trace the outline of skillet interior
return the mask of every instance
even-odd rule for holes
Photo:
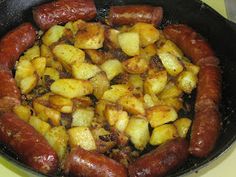
[[[105,16],[110,5],[142,4],[161,5],[164,9],[164,19],[161,27],[169,23],[185,23],[192,27],[205,37],[209,42],[211,44],[217,55],[220,59],[223,72],[223,97],[221,107],[221,111],[223,123],[222,133],[220,137],[217,145],[213,152],[206,159],[199,159],[191,157],[185,164],[185,165],[178,169],[174,172],[169,174],[169,176],[179,176],[197,169],[217,157],[229,147],[236,139],[236,114],[234,110],[236,106],[236,95],[234,91],[236,90],[236,84],[234,83],[236,80],[236,52],[235,48],[236,34],[236,25],[226,20],[213,10],[203,3],[198,0],[189,1],[189,0],[139,0],[97,0],[96,3],[98,10],[98,19],[101,19]],[[1,36],[14,27],[25,21],[29,21],[33,22],[31,13],[32,7],[50,0],[30,0],[32,1],[24,0],[0,0],[0,36]],[[30,169],[13,158],[15,156],[6,150],[3,145],[0,145],[0,152],[11,161],[25,168]]]

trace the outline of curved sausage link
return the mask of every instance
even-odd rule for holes
[[[58,24],[63,24],[69,21],[74,21],[80,19],[88,21],[96,17],[96,8],[94,3],[93,0],[60,0],[56,1],[53,1],[53,2],[41,5],[33,9],[33,16],[36,23],[39,27],[40,29],[45,30],[49,29],[52,26]]]
[[[180,24],[178,25],[169,25],[164,29],[164,33],[166,37],[174,42],[182,49],[186,56],[192,59],[193,63],[200,66],[199,79],[197,90],[197,95],[195,105],[195,115],[194,119],[191,133],[190,146],[189,150],[191,154],[197,157],[206,157],[213,150],[219,135],[221,125],[221,121],[219,111],[218,111],[221,98],[221,71],[219,65],[219,61],[214,52],[205,39],[198,34],[191,28],[185,25]]]
[[[32,25],[29,23],[25,23],[7,33],[0,41],[0,65],[9,68],[10,70],[13,69],[16,62],[16,61],[24,51],[33,45],[36,39],[36,32]]]
[[[109,15],[108,17],[108,21],[111,26],[126,25],[130,25],[134,24],[138,22],[150,23],[156,25],[157,25],[162,21],[163,15],[163,11],[162,7],[155,7],[147,5],[130,5],[126,6],[112,6],[110,9]]]
[[[9,69],[0,67],[0,112],[4,112],[11,111],[12,108],[16,105],[20,104],[20,92],[12,75],[12,73]]]
[[[49,145],[42,135],[41,135],[32,127],[27,123],[20,119],[13,113],[4,113],[0,118],[0,141],[10,148],[13,152],[17,154],[20,160],[29,166],[38,171],[45,174],[53,174],[57,171],[58,165],[58,159],[57,155],[53,149]]]
[[[178,139],[171,140],[162,145],[158,147],[154,150],[144,155],[138,159],[132,164],[130,164],[128,168],[129,174],[130,177],[160,177],[164,176],[169,172],[176,169],[176,168],[180,166],[185,162],[188,157],[188,142],[184,139],[180,138],[176,138]]]
[[[83,176],[90,177],[127,177],[127,172],[124,166],[113,160],[101,154],[99,154],[95,152],[90,152],[83,149],[79,147],[76,147],[78,148],[72,150],[68,156],[65,162],[65,173],[70,176],[79,177]]]

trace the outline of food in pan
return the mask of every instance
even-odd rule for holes
[[[209,44],[191,28],[185,25],[168,25],[162,30],[158,28],[163,16],[163,8],[146,5],[112,6],[105,24],[101,22],[90,22],[96,15],[96,9],[93,1],[75,0],[61,0],[41,5],[33,9],[33,15],[36,23],[42,31],[38,31],[29,23],[23,24],[11,31],[0,40],[0,112],[0,141],[16,153],[20,160],[35,170],[45,174],[62,174],[70,176],[102,177],[107,176],[133,177],[140,176],[164,176],[183,164],[190,154],[197,157],[206,157],[213,149],[219,135],[221,123],[218,107],[221,93],[221,79],[219,62]],[[181,112],[188,113],[189,109],[184,100],[183,95],[190,95],[196,88],[197,92],[193,124],[190,117],[181,117]],[[15,65],[15,71],[14,76],[11,71]]]

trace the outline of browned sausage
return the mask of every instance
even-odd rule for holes
[[[58,159],[57,155],[53,149],[49,145],[42,135],[39,134],[35,129],[12,113],[4,113],[0,118],[0,141],[10,148],[13,152],[17,154],[20,160],[29,166],[36,170],[45,174],[53,174],[57,171],[58,165]]]
[[[20,92],[16,85],[16,83],[14,79],[13,78],[12,73],[9,69],[0,67],[0,112],[5,112],[9,111],[16,105],[20,104]]]
[[[29,23],[25,23],[7,33],[0,41],[0,65],[5,66],[10,69],[13,69],[14,66],[16,61],[23,52],[27,49],[34,44],[36,37],[36,32],[32,25]]]
[[[221,98],[221,71],[219,65],[219,61],[214,52],[210,46],[203,37],[198,34],[191,28],[185,25],[180,24],[178,25],[169,25],[164,29],[164,33],[166,37],[174,42],[182,49],[186,56],[192,59],[193,63],[200,66],[199,79],[197,90],[197,96],[195,104],[195,116],[192,127],[189,152],[193,155],[197,157],[206,157],[213,149],[219,136],[221,124],[221,121],[219,111],[218,111]]]
[[[138,159],[132,164],[130,164],[128,168],[129,174],[130,177],[161,177],[180,166],[185,162],[188,157],[188,142],[184,139],[180,138],[176,138],[178,139],[171,140],[158,147],[154,150],[142,156]]]
[[[101,154],[94,152],[87,151],[79,147],[75,148],[77,149],[73,149],[67,157],[65,164],[65,173],[70,176],[79,177],[83,176],[90,177],[127,177],[127,172],[124,166],[113,160]]]
[[[53,1],[53,2],[41,5],[33,9],[33,17],[36,23],[39,27],[40,29],[45,30],[49,29],[52,26],[58,24],[63,24],[69,21],[74,21],[79,19],[86,20],[90,20],[96,17],[96,8],[94,3],[93,0],[59,0],[57,1]]]
[[[150,23],[156,25],[157,25],[162,21],[163,15],[163,11],[162,7],[155,7],[147,5],[129,5],[127,6],[112,6],[109,13],[108,20],[109,24],[113,26],[124,25],[130,25],[134,24],[138,22]]]

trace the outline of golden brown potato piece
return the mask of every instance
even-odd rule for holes
[[[14,105],[13,111],[19,118],[27,122],[28,122],[29,119],[31,115],[31,108],[28,106],[20,105],[16,105],[15,107]]]
[[[102,70],[106,73],[108,79],[111,80],[116,76],[123,72],[123,68],[121,62],[119,60],[115,59],[110,59],[112,60],[108,60],[105,62],[100,66]]]
[[[73,103],[71,99],[63,97],[64,96],[56,95],[50,95],[49,97],[49,101],[50,107],[51,107],[58,111],[62,113],[72,113],[73,109]]]
[[[163,91],[159,94],[159,98],[164,99],[177,97],[181,96],[182,92],[183,93],[181,89],[176,86],[174,82],[170,81],[165,87]]]
[[[34,45],[34,46],[30,48],[25,52],[24,51],[24,55],[20,57],[20,60],[27,60],[31,61],[32,59],[40,57],[40,47],[38,45]]]
[[[188,71],[185,71],[183,72],[178,76],[177,81],[177,86],[186,93],[190,94],[195,87],[196,89],[198,79],[196,75],[192,72]]]
[[[174,124],[177,129],[179,136],[185,138],[188,132],[192,122],[190,119],[186,118],[179,118],[181,119],[177,119],[174,123]]]
[[[86,127],[90,127],[91,124],[93,120],[94,116],[94,112],[93,108],[89,107],[85,108],[79,108],[75,110],[72,114],[72,121],[71,126],[73,127],[82,126]]]
[[[49,124],[46,122],[45,122],[39,118],[35,116],[31,116],[29,120],[29,124],[37,130],[40,134],[45,135],[51,128],[50,124]]]
[[[39,77],[42,77],[46,67],[46,58],[44,57],[38,57],[36,58],[35,58],[31,61],[34,68],[35,68],[36,72]]]
[[[43,43],[47,46],[49,46],[56,42],[58,42],[61,37],[62,39],[62,37],[64,33],[65,27],[63,26],[55,25],[53,26],[47,31],[46,32],[43,36],[42,39]]]
[[[105,46],[109,47],[111,49],[115,49],[120,48],[119,42],[118,40],[118,36],[120,33],[121,32],[115,29],[109,28],[110,29],[105,29],[105,40],[104,42]]]
[[[122,62],[122,65],[125,70],[129,73],[134,74],[141,74],[145,72],[146,70],[147,72],[148,66],[148,61],[144,59],[139,57],[140,56],[136,56],[134,57],[129,59]]]
[[[162,53],[166,53],[166,52],[171,54],[181,59],[183,57],[183,53],[176,45],[176,44],[169,40],[166,40],[164,44],[165,45],[160,46],[162,47],[157,50],[158,54]]]

